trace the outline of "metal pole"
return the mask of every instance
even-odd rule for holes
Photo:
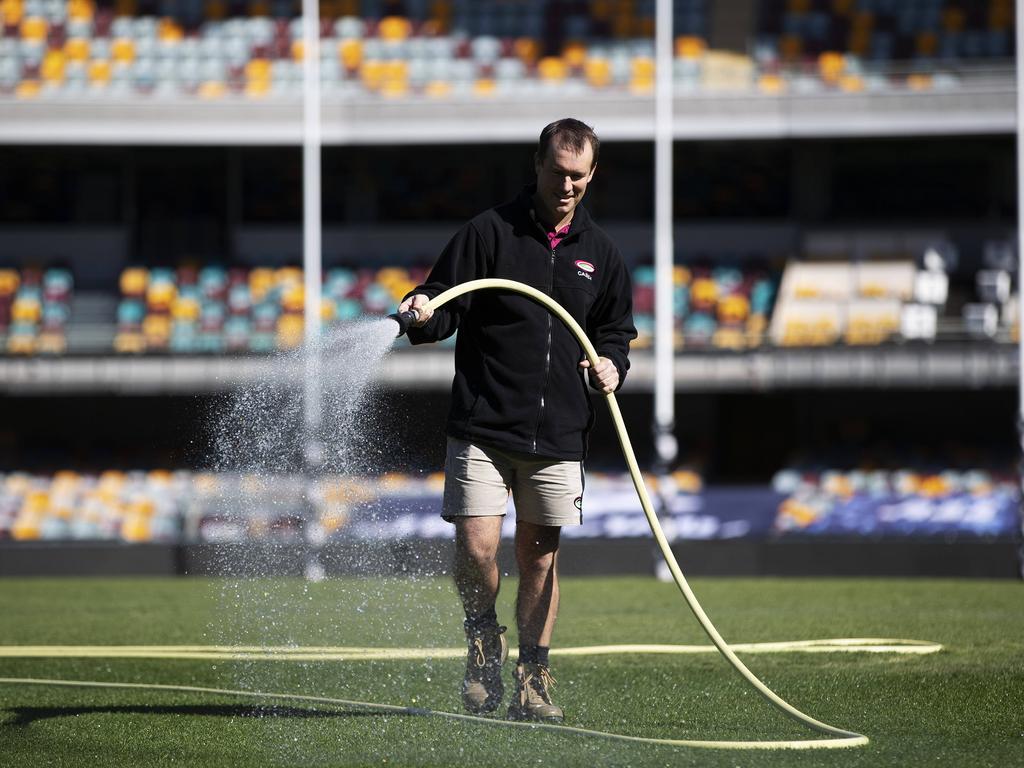
[[[307,468],[318,467],[322,454],[318,433],[321,421],[322,395],[320,376],[321,296],[321,148],[320,99],[319,0],[303,0],[303,189],[303,246],[305,341],[304,415],[305,437],[305,459]]]
[[[1018,259],[1017,292],[1018,354],[1018,419],[1017,423],[1019,443],[1022,451],[1019,473],[1019,484],[1024,504],[1024,0],[1015,0],[1015,21],[1016,43],[1015,57],[1016,67],[1016,150],[1017,172],[1016,184],[1017,202],[1017,249]],[[1024,545],[1020,552],[1019,570],[1024,576]]]
[[[678,450],[674,432],[674,342],[673,275],[674,250],[673,233],[673,113],[673,0],[657,0],[656,13],[655,166],[655,326],[654,343],[655,361],[654,416],[655,446],[660,471],[666,471],[675,460]]]

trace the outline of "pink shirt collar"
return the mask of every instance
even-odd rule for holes
[[[571,224],[571,220],[566,226],[561,229],[552,231],[546,231],[547,236],[551,250],[554,250],[561,241],[563,239],[568,235]]]

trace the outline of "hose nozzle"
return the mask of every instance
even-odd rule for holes
[[[397,313],[393,313],[387,317],[394,320],[399,324],[399,330],[395,338],[403,336],[407,331],[409,327],[419,319],[419,311],[412,309]]]

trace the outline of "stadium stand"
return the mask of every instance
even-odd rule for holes
[[[1012,473],[996,474],[981,470],[925,472],[903,469],[891,472],[826,470],[819,473],[785,469],[776,474],[772,482],[774,490],[784,497],[779,505],[773,528],[779,534],[879,536],[884,535],[910,536],[919,535],[1014,536],[1018,527],[1018,484]]]
[[[309,479],[296,475],[275,476],[162,470],[125,472],[109,470],[96,475],[62,471],[49,476],[14,472],[0,477],[0,541],[106,541],[128,543],[240,543],[253,542],[302,543],[312,536],[322,542],[333,538],[356,539],[448,538],[450,528],[439,516],[444,474],[414,475],[391,473],[373,477],[330,475]],[[907,468],[890,471],[778,471],[769,487],[705,487],[701,475],[682,469],[662,478],[646,477],[647,485],[662,498],[663,514],[673,539],[772,537],[786,534],[1013,537],[1018,526],[1016,485],[1012,476],[976,469],[923,472]],[[584,528],[565,534],[572,538],[645,536],[646,524],[627,475],[588,472],[589,503]],[[743,498],[748,508],[737,511],[737,501]]]
[[[1015,287],[1015,276],[1017,269],[1014,243],[1006,241],[990,241],[985,244],[983,259],[983,268],[978,270],[975,276],[976,295],[975,300],[964,304],[962,312],[965,331],[972,339],[1019,341],[1019,287]]]
[[[868,346],[913,340],[974,339],[1010,342],[1017,340],[1016,258],[1010,242],[987,242],[985,265],[974,274],[971,290],[957,300],[943,253],[952,249],[948,243],[926,248],[914,258],[882,243],[883,261],[858,260],[849,242],[830,252],[809,252],[787,264],[782,274],[767,261],[698,260],[673,267],[676,350],[749,350],[768,344],[781,347]],[[201,265],[188,263],[176,268],[127,266],[119,276],[115,311],[113,353],[229,354],[266,353],[295,348],[303,341],[303,276],[301,268]],[[68,334],[80,329],[72,315],[73,280],[69,269],[0,269],[0,340],[7,355],[56,355],[72,352],[105,352],[104,348],[68,348]],[[325,327],[389,313],[404,294],[427,276],[427,265],[370,268],[332,267],[324,275],[321,313]],[[648,264],[633,269],[635,322],[639,333],[633,347],[643,351],[652,347],[654,328],[654,268]]]
[[[388,98],[470,96],[485,98],[499,94],[612,89],[648,95],[654,87],[654,0],[603,0],[594,3],[443,0],[435,2],[364,2],[321,2],[321,77],[327,96],[365,94]],[[0,93],[24,98],[96,95],[127,96],[262,97],[295,94],[301,86],[303,51],[301,18],[292,2],[95,2],[91,0],[2,0],[3,36],[0,40]],[[855,92],[891,88],[927,90],[955,84],[957,75],[949,67],[964,60],[1003,60],[1013,55],[1010,0],[952,2],[948,0],[831,2],[762,0],[751,53],[711,49],[707,0],[675,0],[675,79],[682,92],[756,90],[769,94],[809,88]],[[892,62],[911,62],[911,70],[886,69]]]
[[[898,60],[945,61],[969,58],[1010,58],[1013,54],[1013,3],[1009,0],[760,0],[758,7],[757,35],[758,57],[771,61],[817,60],[825,82],[838,80],[844,73],[843,63],[835,54],[849,54],[864,60],[879,62]]]
[[[689,266],[677,265],[673,271],[673,299],[675,322],[674,346],[677,350],[708,348],[740,350],[756,347],[763,342],[774,300],[778,278],[765,268],[702,264]],[[654,322],[654,269],[648,265],[634,269],[634,308],[638,337],[633,346],[642,349],[650,347],[653,342]]]
[[[185,504],[194,482],[189,474],[160,471],[126,473],[109,470],[98,475],[82,475],[68,470],[49,476],[38,476],[21,473],[5,474],[0,492],[0,539],[8,538],[18,541],[47,540],[112,540],[125,542],[180,541]]]
[[[302,270],[296,267],[256,268],[187,265],[176,269],[129,267],[120,276],[121,299],[117,311],[117,333],[114,339],[114,350],[119,353],[167,352],[187,354],[206,353],[262,353],[295,348],[303,341],[304,284]],[[329,329],[335,323],[388,314],[405,294],[426,276],[426,268],[385,267],[378,270],[338,268],[329,269],[324,276],[321,310],[322,320]]]
[[[6,338],[5,351],[11,355],[62,354],[67,348],[66,332],[71,316],[71,301],[73,290],[73,280],[70,271],[60,268],[0,269],[0,337]]]
[[[269,352],[297,347],[303,338],[303,277],[300,268],[230,268],[208,266],[172,269],[129,267],[121,273],[115,351],[119,353],[167,352],[180,353]],[[675,267],[674,303],[677,314],[675,348],[691,347],[742,350],[762,344],[772,308],[777,281],[767,269],[703,265]],[[322,319],[328,328],[337,323],[388,314],[408,291],[426,277],[428,266],[371,269],[331,268],[323,278]],[[652,267],[642,266],[634,270],[634,296],[638,334],[636,348],[649,348],[653,340],[654,276]]]

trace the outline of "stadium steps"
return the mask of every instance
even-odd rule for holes
[[[72,353],[98,353],[107,354],[111,352],[116,328],[114,321],[117,307],[117,298],[111,294],[102,292],[77,292],[73,297],[71,303],[71,320],[67,330],[68,350]]]

